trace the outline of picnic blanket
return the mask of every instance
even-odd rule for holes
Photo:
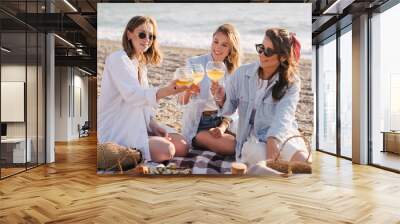
[[[164,163],[166,165],[169,163],[175,163],[178,168],[188,168],[192,169],[192,174],[231,174],[231,163],[235,161],[234,156],[222,156],[211,151],[201,149],[201,148],[189,149],[189,151],[186,157],[175,157],[168,162]],[[98,174],[115,174],[120,172],[97,170]],[[129,171],[123,172],[129,174]],[[145,164],[148,165],[152,164]]]
[[[175,157],[170,161],[176,164],[180,168],[192,168],[192,174],[231,174],[231,163],[235,161],[234,156],[223,156],[219,155],[214,152],[206,150],[202,150],[197,148],[195,149],[190,149],[186,157]]]

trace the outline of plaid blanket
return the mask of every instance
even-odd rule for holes
[[[235,158],[232,156],[222,156],[210,151],[203,150],[199,149],[190,149],[186,157],[175,157],[169,162],[176,163],[177,167],[182,168],[192,168],[192,174],[231,174],[231,163],[235,161]]]
[[[192,174],[231,174],[231,163],[235,161],[234,156],[222,156],[215,153],[211,151],[206,150],[202,150],[200,147],[195,149],[190,149],[186,157],[175,157],[167,163],[163,163],[166,165],[169,163],[175,163],[178,168],[188,168],[192,169]],[[97,174],[119,174],[119,172],[111,171],[97,170]],[[126,171],[123,173],[129,174],[130,171]]]

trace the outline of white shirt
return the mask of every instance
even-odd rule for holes
[[[266,80],[258,79],[256,95],[254,109],[257,109],[260,105],[262,100],[265,95],[267,86],[268,86],[268,80]]]
[[[138,69],[139,63],[134,58],[132,61],[122,49],[109,55],[106,60],[103,76],[101,83],[101,87],[98,110],[98,139],[99,143],[112,142],[128,147],[132,147],[140,150],[143,154],[144,159],[148,161],[151,160],[148,142],[148,132],[150,119],[154,112],[154,108],[158,105],[156,99],[157,88],[148,87],[147,70],[145,67],[141,67],[141,76],[142,84],[139,83],[138,76]]]
[[[209,93],[207,101],[205,102],[205,106],[203,111],[217,111],[218,109],[217,104],[216,106],[215,100],[210,90],[210,93]]]

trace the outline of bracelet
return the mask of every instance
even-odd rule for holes
[[[223,118],[222,121],[222,123],[226,123],[227,127],[225,128],[228,129],[230,125],[230,123],[229,119],[225,118]]]

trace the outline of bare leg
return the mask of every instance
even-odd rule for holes
[[[308,154],[306,152],[302,151],[296,151],[296,152],[292,157],[290,161],[299,161],[303,162],[306,161],[306,160],[308,156]],[[311,158],[310,156],[309,162],[311,162]]]
[[[149,149],[151,157],[152,162],[160,162],[172,159],[175,154],[175,147],[173,143],[172,143],[167,139],[163,137],[156,136],[153,136],[149,137]]]
[[[171,139],[172,140],[170,140],[175,147],[175,156],[181,157],[185,157],[186,156],[189,149],[189,144],[187,143],[182,135],[174,133],[172,133],[168,134]]]
[[[196,143],[197,143],[201,146],[221,155],[233,155],[235,151],[235,144],[236,144],[234,136],[224,133],[220,138],[216,138],[211,135],[208,131],[200,131],[196,136]]]

